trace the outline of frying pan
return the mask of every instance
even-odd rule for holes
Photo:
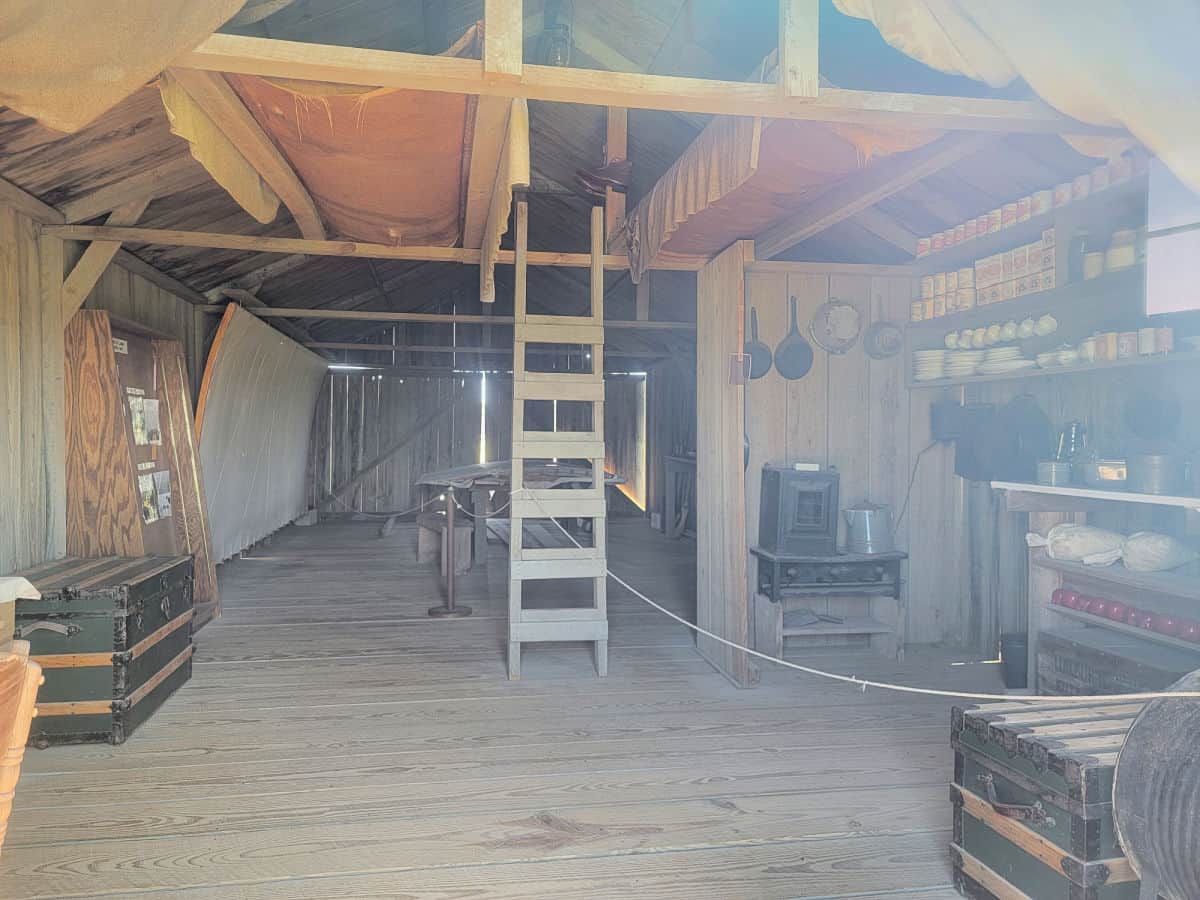
[[[751,329],[751,339],[745,343],[744,354],[750,358],[750,379],[756,379],[763,378],[769,371],[772,364],[772,353],[770,347],[759,339],[758,332],[758,322],[756,309],[752,307],[750,311]]]
[[[782,377],[788,380],[796,380],[805,376],[813,366],[813,349],[798,331],[797,298],[793,295],[790,299],[790,330],[777,347],[774,354],[774,362],[777,370]]]

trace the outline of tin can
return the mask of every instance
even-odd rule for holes
[[[933,275],[934,285],[933,296],[944,295],[946,291],[946,272],[940,272]]]
[[[992,210],[988,214],[988,233],[992,233],[999,232],[1003,226],[1003,211],[1000,207]]]
[[[933,304],[933,317],[940,317],[946,315],[946,296],[942,294],[934,297],[932,302]]]
[[[1095,336],[1096,346],[1096,357],[1097,361],[1108,361],[1118,359],[1118,334],[1115,332],[1105,332]]]
[[[949,295],[955,293],[958,288],[958,271],[956,270],[945,273],[945,293]]]
[[[1159,327],[1155,329],[1155,352],[1162,354],[1174,352],[1173,333],[1173,327]]]
[[[973,287],[964,288],[960,287],[957,293],[956,309],[962,311],[973,309],[976,304],[976,293]]]
[[[917,258],[921,258],[926,256],[931,252],[932,244],[932,237],[923,237],[918,239],[917,244]]]
[[[974,239],[978,233],[978,219],[972,218],[963,224],[964,232],[964,239],[969,240]]]
[[[1103,164],[1094,168],[1090,174],[1090,188],[1093,193],[1107,189],[1110,184],[1110,178],[1108,164]]]
[[[1131,358],[1137,355],[1138,347],[1138,334],[1134,331],[1119,333],[1117,337],[1117,359],[1126,359]]]
[[[932,298],[936,293],[934,285],[935,280],[933,275],[927,275],[922,277],[920,282],[921,298],[926,299]]]
[[[1138,355],[1153,355],[1156,351],[1156,342],[1155,329],[1151,327],[1140,328],[1137,333],[1137,349]]]
[[[975,281],[975,272],[973,267],[968,266],[958,270],[957,275],[957,280],[958,288],[961,289],[968,287],[974,287]]]
[[[955,237],[954,238],[956,245],[963,243],[966,239],[966,228],[965,223],[955,226],[954,233]]]
[[[977,236],[981,236],[989,233],[990,213],[984,213],[977,217],[976,222],[976,228]]]
[[[1053,190],[1053,206],[1056,208],[1064,206],[1071,202],[1073,195],[1073,186],[1071,182],[1065,182],[1055,186]]]
[[[1054,205],[1054,192],[1051,190],[1040,190],[1031,195],[1031,215],[1040,215],[1050,211]]]
[[[1090,252],[1084,254],[1083,265],[1083,276],[1085,280],[1090,280],[1098,277],[1103,274],[1105,267],[1105,252]]]
[[[1083,174],[1072,180],[1072,199],[1077,200],[1087,196],[1090,192],[1091,182],[1091,178],[1089,174]]]
[[[1026,196],[1018,199],[1017,204],[1017,222],[1023,222],[1027,221],[1031,218],[1032,196]]]
[[[938,232],[931,236],[931,248],[933,252],[938,252],[945,249],[945,239],[944,232]]]
[[[923,309],[922,316],[924,320],[931,320],[934,316],[934,298],[927,298],[922,301]]]
[[[1077,346],[1081,361],[1089,363],[1094,362],[1097,358],[1097,342],[1095,337],[1088,337]]]
[[[910,313],[910,321],[915,323],[923,320],[923,302],[920,300],[916,300],[911,302]]]
[[[1018,206],[1016,202],[1005,203],[1002,209],[1002,227],[1006,228],[1011,226],[1017,222]]]

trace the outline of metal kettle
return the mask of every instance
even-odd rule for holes
[[[843,514],[847,524],[846,552],[850,553],[871,555],[892,552],[894,548],[893,523],[890,507],[866,502],[857,506],[844,509]]]

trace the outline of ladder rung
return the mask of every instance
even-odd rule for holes
[[[603,611],[592,607],[573,607],[569,608],[521,609],[519,623],[529,623],[569,621],[603,621],[605,616]]]
[[[594,547],[579,548],[573,546],[567,547],[539,548],[535,547],[519,548],[519,555],[510,558],[521,561],[553,561],[563,559],[597,559],[601,558],[600,548]]]
[[[569,315],[547,315],[543,314],[531,315],[527,314],[524,320],[524,325],[543,325],[564,326],[587,325],[601,325],[602,321],[591,314],[575,316]]]
[[[563,495],[562,498],[547,499],[513,496],[511,510],[513,516],[523,518],[597,518],[606,516],[606,500],[602,497],[575,497],[571,495],[583,492],[565,490],[553,492]]]
[[[594,431],[549,431],[523,430],[512,435],[514,442],[529,444],[536,444],[540,442],[583,445],[597,443],[603,440],[602,435]]]
[[[512,454],[514,460],[563,458],[568,459],[605,459],[605,449],[603,441],[591,441],[585,442],[560,440],[563,433],[547,433],[554,439],[548,440],[520,440],[514,438]]]
[[[534,342],[543,343],[596,345],[604,345],[604,329],[602,325],[591,324],[589,320],[583,320],[583,325],[566,322],[562,324],[519,324],[515,326],[514,335],[515,340],[527,343]]]
[[[510,623],[509,640],[519,642],[593,641],[608,639],[608,623],[604,620],[588,621],[528,622]]]
[[[514,380],[514,400],[558,400],[603,402],[605,398],[605,386],[603,380],[589,374],[579,375],[559,374],[554,379],[536,380]]]
[[[594,368],[592,373],[576,372],[546,372],[524,371],[514,373],[514,383],[524,382],[529,383],[554,383],[565,377],[577,379],[581,382],[589,380],[595,383],[603,384],[603,377],[601,373],[604,359],[593,355]]]
[[[574,559],[530,560],[510,561],[509,576],[511,580],[525,581],[530,580],[545,580],[575,578],[595,578],[606,577],[605,560],[594,558],[576,558]]]

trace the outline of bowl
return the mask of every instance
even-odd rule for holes
[[[1002,326],[1000,334],[1002,340],[1009,341],[1015,340],[1018,336],[1019,329],[1016,321],[1009,321]]]
[[[1039,336],[1045,336],[1051,334],[1058,329],[1058,323],[1054,316],[1046,314],[1039,318],[1035,324],[1035,334]]]
[[[1036,322],[1031,318],[1027,318],[1022,321],[1018,327],[1018,337],[1022,339],[1026,339],[1033,337],[1036,332]]]
[[[953,350],[958,348],[959,344],[959,336],[957,332],[951,332],[946,335],[944,339],[944,344],[947,349]]]
[[[1066,366],[1078,364],[1080,358],[1078,351],[1071,349],[1067,349],[1058,351],[1057,356],[1058,364]]]

